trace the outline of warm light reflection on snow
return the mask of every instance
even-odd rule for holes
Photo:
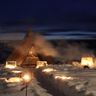
[[[5,68],[13,69],[16,68],[15,66],[11,65],[6,65]]]
[[[45,68],[47,69],[43,69],[42,72],[51,73],[49,72],[56,71],[55,69],[51,68]]]
[[[56,79],[67,80],[73,80],[73,78],[68,76],[62,75],[63,76],[59,75],[55,75],[54,79],[55,78]]]
[[[12,77],[8,79],[6,79],[4,80],[8,83],[17,83],[23,81],[23,79],[19,77]]]
[[[21,73],[23,71],[18,70],[14,70],[11,72],[16,73]]]

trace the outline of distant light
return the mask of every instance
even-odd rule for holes
[[[13,69],[17,67],[16,61],[6,61],[5,69],[6,68]]]
[[[37,61],[37,65],[36,68],[38,68],[43,67],[48,65],[47,62],[48,61]]]
[[[25,82],[29,82],[31,79],[31,75],[27,73],[28,74],[23,74],[25,75],[21,78],[23,78]]]
[[[29,51],[29,54],[32,55],[34,53],[31,51]]]
[[[94,62],[94,61],[93,57],[89,56],[85,56],[87,57],[82,57],[81,60],[81,65],[83,66],[87,66],[91,68],[94,68],[95,67]]]

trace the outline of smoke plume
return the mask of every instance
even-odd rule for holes
[[[34,41],[34,45],[37,53],[42,54],[46,56],[51,56],[55,57],[59,55],[59,54],[56,49],[51,45],[53,44],[51,44],[44,39],[44,37],[38,34],[33,35],[35,36]]]
[[[89,56],[87,55],[91,56],[95,53],[94,52],[93,50],[90,50],[86,47],[88,46],[84,43],[72,43],[66,42],[62,42],[62,44],[59,44],[61,45],[56,48],[59,50],[59,51],[64,62],[65,61],[69,61],[76,60],[80,60],[82,56]]]

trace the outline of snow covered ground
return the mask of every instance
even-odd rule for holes
[[[42,75],[47,82],[48,80],[52,82],[51,84],[52,84],[62,91],[63,92],[64,92],[66,96],[96,96],[96,70],[94,69],[82,69],[71,66],[63,65],[49,65],[49,66],[42,69],[42,73],[40,73],[45,75]],[[69,92],[70,90],[70,94]]]
[[[31,81],[33,82],[30,82],[29,86],[27,88],[27,96],[53,96],[51,94],[47,93],[47,90],[42,88],[42,87],[39,86],[39,83],[35,78]],[[4,92],[0,93],[0,96],[26,96],[26,89],[21,90],[17,91],[18,88],[17,86],[17,89],[12,89],[7,92]]]

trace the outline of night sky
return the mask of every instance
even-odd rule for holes
[[[96,1],[94,0],[0,0],[0,21],[1,23],[8,22],[6,23],[20,21],[26,22],[30,22],[34,24],[61,24],[61,25],[65,23],[83,23],[90,24],[94,25],[96,22]]]

